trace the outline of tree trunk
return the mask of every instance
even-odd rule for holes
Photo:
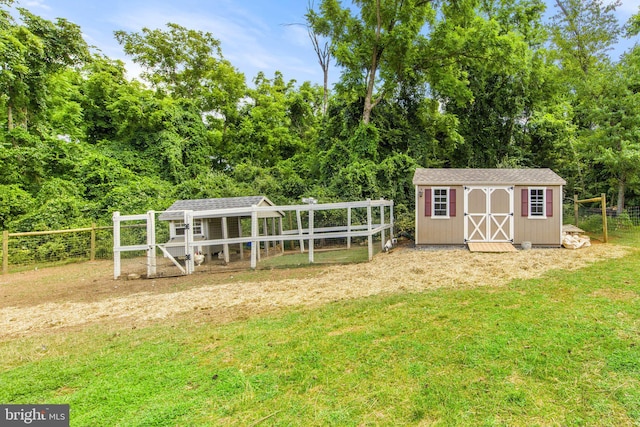
[[[14,126],[13,121],[13,109],[11,104],[9,104],[7,108],[8,125],[8,129],[9,131],[13,130]]]
[[[370,121],[371,112],[375,104],[372,101],[374,84],[375,80],[376,67],[375,62],[375,52],[374,57],[373,63],[371,67],[368,84],[367,85],[367,90],[364,102],[364,104],[362,120],[364,124],[368,124]]]
[[[370,120],[371,112],[376,103],[373,100],[373,92],[375,84],[375,79],[378,65],[379,55],[378,49],[382,24],[380,12],[380,0],[376,0],[376,5],[377,16],[376,39],[373,49],[371,63],[369,70],[366,95],[365,96],[362,120],[364,124],[369,124]]]
[[[625,205],[625,195],[626,181],[625,177],[621,177],[619,180],[618,188],[617,209],[617,213],[618,215],[622,213],[624,209]]]
[[[328,71],[329,73],[328,67],[328,63],[323,69],[323,105],[322,107],[323,115],[326,115],[327,110],[328,106]]]

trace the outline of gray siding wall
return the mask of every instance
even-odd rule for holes
[[[222,226],[222,218],[207,218],[208,235],[207,240],[223,239]],[[238,226],[239,217],[227,217],[228,238],[232,238],[239,237]],[[203,248],[205,253],[213,254],[223,250],[223,245],[214,245]]]

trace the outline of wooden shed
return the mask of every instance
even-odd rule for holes
[[[159,216],[160,220],[169,221],[170,240],[166,243],[183,243],[185,236],[184,211],[193,211],[193,233],[195,242],[201,241],[216,240],[240,237],[243,235],[241,218],[251,218],[251,214],[239,208],[249,208],[253,206],[275,206],[266,196],[248,196],[242,197],[199,199],[179,200],[175,202],[164,212]],[[262,212],[257,216],[263,220],[263,234],[270,235],[267,221],[271,219],[271,234],[279,233],[282,228],[281,222],[276,229],[275,220],[281,221],[285,213],[278,211],[274,212]],[[197,250],[210,259],[213,254],[222,254],[228,263],[229,254],[223,252],[224,245],[209,245],[203,244]],[[184,247],[180,246],[167,247],[168,252],[175,257],[184,257]],[[240,244],[239,253],[242,254],[242,248]],[[238,208],[238,212],[233,211]]]
[[[416,204],[415,241],[416,245],[465,244],[472,242],[505,242],[517,244],[528,242],[535,246],[561,246],[563,186],[566,182],[551,169],[442,169],[420,168],[415,171],[413,180]]]

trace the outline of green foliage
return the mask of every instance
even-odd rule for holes
[[[364,198],[370,198],[372,199],[379,198],[380,192],[376,175],[377,164],[369,160],[356,160],[340,170],[332,178],[329,183],[329,188],[335,193],[347,200],[360,200]]]
[[[412,158],[404,154],[397,154],[388,157],[377,166],[377,180],[382,190],[384,199],[393,200],[398,204],[405,204],[409,206],[413,206],[414,200],[414,193],[412,181],[413,175],[418,165]]]
[[[640,33],[640,9],[639,7],[639,12],[632,16],[627,23],[625,27],[625,34],[627,37],[631,37],[636,36]]]
[[[119,130],[120,118],[114,116],[114,104],[127,88],[124,64],[120,61],[113,61],[109,59],[96,56],[85,68],[88,75],[81,83],[80,89],[84,96],[82,100],[82,106],[86,129],[87,142],[96,143],[101,140],[114,138]]]
[[[84,226],[88,225],[88,219],[93,207],[91,203],[83,198],[82,189],[76,182],[69,181],[58,178],[53,178],[45,182],[35,196],[35,203],[29,211],[8,224],[8,228],[17,231],[32,231],[55,230]]]
[[[115,36],[119,43],[123,45],[124,51],[145,69],[143,76],[161,93],[168,93],[177,98],[185,98],[194,100],[200,111],[215,111],[225,114],[232,112],[234,104],[244,95],[244,77],[231,64],[222,57],[220,43],[211,33],[192,30],[173,23],[168,23],[166,31],[155,29],[143,28],[141,33],[127,33],[123,31],[116,31]]]
[[[284,160],[291,158],[304,151],[308,146],[305,140],[313,137],[316,119],[312,104],[318,102],[319,93],[308,85],[304,86],[302,92],[297,92],[293,81],[285,82],[281,73],[277,72],[273,79],[268,79],[260,72],[254,81],[257,88],[248,90],[244,107],[241,111],[235,131],[225,143],[233,164],[246,160],[265,167],[271,167]]]
[[[434,19],[435,12],[430,2],[425,2],[412,0],[399,3],[391,1],[379,1],[374,3],[366,1],[353,1],[354,12],[349,8],[343,8],[338,0],[322,0],[318,11],[307,14],[308,23],[317,34],[329,37],[331,41],[331,52],[337,64],[343,68],[339,90],[347,98],[357,97],[364,100],[361,117],[363,123],[368,124],[374,107],[381,101],[395,92],[400,82],[415,76],[417,71],[416,60],[420,48],[424,43],[424,37],[421,33],[423,27]]]
[[[80,27],[62,18],[58,18],[55,23],[46,20],[31,13],[27,9],[18,8],[22,23],[18,24],[10,20],[5,20],[5,28],[1,28],[0,40],[7,40],[1,44],[0,58],[3,64],[0,76],[0,86],[7,99],[8,130],[12,130],[15,125],[37,129],[45,124],[43,114],[46,110],[50,96],[48,92],[48,79],[53,75],[71,66],[83,63],[89,58],[88,47],[81,35]]]
[[[620,0],[616,0],[609,3],[604,3],[600,0],[557,0],[558,12],[554,17],[551,27],[552,40],[556,45],[565,71],[578,77],[592,72],[599,66],[599,62],[607,61],[606,53],[616,41],[621,32],[620,26],[614,14],[615,9],[621,4]]]
[[[52,23],[20,8],[16,18],[8,12],[11,1],[0,1],[0,185],[2,191],[1,226],[16,229],[67,227],[94,221],[108,223],[114,210],[130,213],[164,208],[177,198],[214,197],[265,194],[278,203],[293,203],[308,195],[328,202],[382,197],[395,200],[404,229],[409,233],[415,194],[411,180],[415,167],[551,167],[568,181],[567,191],[589,196],[605,192],[623,208],[625,199],[640,195],[638,143],[640,74],[638,48],[631,49],[615,64],[604,55],[622,31],[613,14],[616,3],[561,1],[550,26],[543,25],[544,2],[537,0],[498,0],[443,2],[405,1],[355,2],[348,9],[339,0],[323,0],[306,11],[310,34],[325,41],[341,75],[325,105],[323,88],[308,82],[298,83],[277,72],[270,78],[259,72],[250,88],[243,77],[223,55],[216,35],[172,24],[135,33],[119,31],[114,35],[134,62],[142,66],[148,85],[127,79],[123,62],[96,55],[90,57],[79,27],[61,18]],[[629,36],[634,34],[636,15],[625,28]]]
[[[118,185],[111,188],[104,196],[99,199],[99,210],[95,216],[98,218],[105,218],[110,215],[115,211],[119,211],[123,214],[135,214],[145,212],[149,210],[163,210],[169,207],[174,201],[175,193],[175,189],[170,183],[149,177],[137,176],[128,181],[122,182]]]
[[[23,215],[29,212],[34,205],[34,201],[30,194],[15,184],[10,185],[0,185],[0,229],[7,229],[8,222],[16,217]]]
[[[199,175],[192,179],[182,181],[175,189],[175,195],[176,199],[188,199],[207,198],[230,197],[253,195],[255,194],[251,187],[239,184],[233,179],[224,173],[215,171],[212,171],[207,173]]]
[[[17,184],[26,189],[31,190],[42,180],[45,175],[45,165],[47,157],[47,148],[38,137],[30,135],[27,131],[22,128],[14,128],[13,130],[4,134],[6,141],[0,145],[0,183],[9,185],[12,184]]]

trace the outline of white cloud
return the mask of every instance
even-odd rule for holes
[[[28,9],[35,8],[43,9],[45,10],[49,10],[52,8],[46,4],[42,1],[38,0],[28,0],[26,1],[20,2],[21,4],[20,5]]]
[[[295,24],[293,25],[287,25],[283,26],[283,38],[289,42],[295,45],[300,47],[312,49],[312,46],[309,37],[307,29],[304,25],[299,25]]]
[[[107,2],[78,2],[51,0],[21,0],[21,4],[27,4],[37,13],[36,8],[40,8],[41,14],[49,20],[60,15],[81,26],[85,40],[106,56],[124,61],[130,77],[138,77],[141,69],[127,57],[113,35],[114,31],[140,32],[144,27],[152,29],[165,28],[167,23],[172,22],[191,29],[209,32],[220,41],[223,56],[245,75],[248,85],[260,70],[270,79],[276,70],[281,71],[286,79],[295,79],[300,83],[306,80],[321,82],[322,75],[304,25],[286,25],[304,22],[305,2],[285,5],[277,2],[270,4],[257,0],[180,0],[111,0]]]
[[[164,28],[169,21],[191,29],[210,32],[213,36],[221,41],[222,53],[234,66],[244,73],[249,83],[259,71],[263,71],[267,77],[272,77],[276,70],[283,72],[285,79],[295,78],[300,81],[312,78],[317,74],[313,55],[310,61],[301,58],[310,53],[314,55],[306,30],[303,26],[274,25],[270,26],[260,17],[234,4],[227,7],[223,1],[216,9],[216,14],[206,11],[199,14],[187,12],[169,7],[129,9],[119,12],[109,19],[111,25],[127,31],[139,31],[143,28]],[[132,65],[127,61],[127,69]]]

